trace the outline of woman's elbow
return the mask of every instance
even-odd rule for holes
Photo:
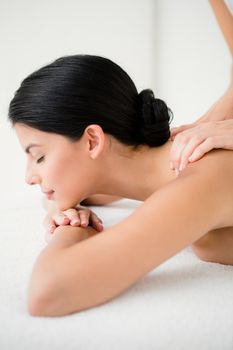
[[[37,268],[33,271],[29,285],[27,297],[27,307],[28,311],[31,316],[54,316],[54,309],[56,308],[57,298],[59,294],[59,290],[58,281],[55,280],[54,276],[57,273],[48,273]]]
[[[27,307],[28,311],[31,316],[51,316],[53,315],[48,312],[48,307],[50,304],[52,299],[51,292],[50,290],[41,284],[40,285],[34,286],[29,288],[27,303]]]
[[[32,316],[45,316],[43,309],[42,302],[41,300],[37,298],[32,297],[28,299],[28,313]]]
[[[74,304],[67,294],[67,291],[65,287],[66,283],[60,279],[56,280],[52,280],[48,283],[41,283],[37,282],[29,288],[27,304],[28,311],[31,316],[50,317],[54,317],[63,316],[75,312],[77,312],[76,309],[79,303],[77,297]]]
[[[31,316],[40,317],[54,317],[61,316],[66,314],[66,312],[62,312],[60,311],[64,308],[62,307],[60,298],[55,297],[57,296],[52,297],[51,294],[45,292],[42,294],[32,295],[28,297],[28,312]]]

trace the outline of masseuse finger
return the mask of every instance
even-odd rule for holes
[[[221,148],[222,146],[221,142],[218,143],[217,141],[219,140],[219,142],[221,138],[217,137],[213,138],[214,137],[209,137],[197,147],[189,158],[189,160],[190,162],[198,160],[206,153],[213,149],[214,148]]]
[[[73,226],[79,226],[81,222],[80,219],[78,211],[75,209],[72,209],[72,208],[65,211],[62,212],[70,219],[70,225]]]
[[[180,162],[178,165],[179,172],[185,169],[190,160],[189,159],[190,157],[197,148],[203,141],[203,137],[202,139],[201,137],[196,135],[197,136],[194,136],[188,141],[186,145],[183,149],[180,160]]]
[[[188,129],[193,127],[193,124],[186,124],[184,125],[180,125],[182,126],[172,128],[170,131],[170,137],[173,141],[174,139],[174,137],[181,132]]]
[[[177,134],[172,144],[170,152],[170,165],[172,169],[176,169],[178,171],[179,166],[182,153],[182,152],[186,145],[189,140],[187,139],[186,138],[183,133]]]

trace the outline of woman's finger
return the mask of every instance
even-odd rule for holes
[[[98,231],[100,232],[103,231],[103,223],[101,219],[93,212],[91,211],[89,220],[93,227],[94,228]]]
[[[81,222],[80,220],[79,213],[76,209],[70,208],[72,209],[69,209],[65,211],[62,212],[70,219],[70,225],[73,226],[79,226]]]
[[[56,227],[56,223],[55,222],[51,217],[52,216],[47,215],[44,220],[43,225],[45,227],[46,231],[53,233],[53,231],[54,231]]]
[[[86,208],[87,209],[81,210],[79,210],[79,215],[81,223],[82,228],[83,227],[87,227],[89,222],[90,212],[90,210]]]
[[[97,221],[101,223],[103,223],[103,222],[92,210],[90,213],[90,219]]]
[[[70,219],[64,214],[61,212],[54,214],[52,217],[53,220],[55,221],[56,225],[68,225],[70,223]]]
[[[51,233],[53,233],[57,226],[54,220],[51,220],[50,224],[49,222],[48,231]]]

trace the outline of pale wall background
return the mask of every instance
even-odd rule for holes
[[[7,207],[31,202],[42,197],[38,188],[31,188],[24,183],[24,175],[25,157],[9,124],[6,120],[8,105],[21,81],[33,71],[61,56],[70,54],[85,53],[106,56],[122,66],[134,80],[139,91],[144,88],[152,88],[156,96],[165,100],[174,112],[173,126],[191,122],[202,115],[209,107],[225,90],[229,82],[229,77],[231,58],[208,1],[204,0],[69,0],[40,0],[0,1],[0,43],[1,47],[0,62],[0,156],[1,162],[0,179],[1,207]]]

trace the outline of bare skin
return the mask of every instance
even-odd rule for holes
[[[60,210],[66,210],[83,200],[97,193],[140,200],[144,203],[126,219],[100,233],[90,226],[86,228],[66,226],[59,226],[54,232],[53,238],[39,256],[34,266],[29,287],[29,312],[33,315],[54,316],[63,315],[92,307],[105,302],[118,295],[147,273],[187,246],[199,241],[196,254],[208,261],[214,260],[221,263],[232,264],[233,248],[229,239],[226,245],[223,239],[216,255],[203,242],[209,232],[226,229],[233,226],[233,151],[214,150],[197,162],[189,165],[178,177],[169,167],[170,140],[162,147],[152,148],[144,146],[136,151],[122,144],[103,132],[99,125],[89,125],[78,142],[72,143],[60,135],[49,134],[21,125],[16,125],[16,132],[24,150],[32,143],[41,145],[30,149],[25,180],[30,184],[37,184],[43,189],[54,191],[53,196]],[[37,161],[45,157],[42,163]]]
[[[208,262],[212,262],[224,264],[228,264],[233,265],[233,227],[227,227],[225,228],[221,228],[210,231],[198,240],[191,245],[193,252],[202,260]],[[123,199],[116,196],[100,195],[95,195],[82,202],[85,205],[104,205]]]

